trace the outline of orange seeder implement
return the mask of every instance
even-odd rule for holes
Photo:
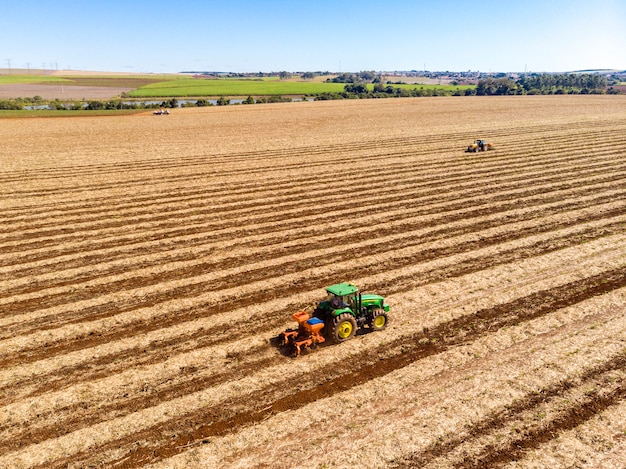
[[[318,318],[312,317],[303,310],[292,315],[292,318],[299,323],[298,329],[288,329],[279,335],[280,346],[288,346],[292,347],[294,356],[299,356],[301,351],[309,347],[313,348],[318,344],[326,341],[320,332],[324,326],[324,322]]]

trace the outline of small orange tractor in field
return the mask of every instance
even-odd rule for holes
[[[288,329],[278,335],[278,346],[283,347],[289,347],[292,356],[299,356],[302,351],[308,348],[313,349],[319,344],[329,340],[334,343],[339,343],[354,337],[358,329],[366,327],[372,331],[379,331],[386,328],[389,321],[388,316],[389,306],[381,295],[369,294],[362,294],[356,286],[350,283],[340,283],[326,287],[327,297],[316,306],[312,314],[303,311],[293,314],[292,318],[298,323],[298,329]]]
[[[488,142],[485,140],[476,140],[471,144],[467,147],[466,152],[475,152],[493,150],[494,148],[493,144]]]

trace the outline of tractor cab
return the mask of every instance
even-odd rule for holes
[[[327,297],[327,305],[325,309],[333,311],[333,315],[337,315],[336,310],[343,310],[348,311],[353,314],[355,314],[354,308],[358,304],[357,297],[359,291],[357,287],[348,283],[342,283],[326,287]]]

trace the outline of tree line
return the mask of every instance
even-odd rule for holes
[[[383,75],[374,71],[362,71],[357,73],[343,73],[331,78],[326,79],[326,83],[372,83],[376,84],[378,83],[382,83],[383,79]]]
[[[390,82],[382,84],[382,75],[367,71],[356,73],[344,73],[326,81],[346,84],[342,93],[323,93],[315,95],[315,100],[340,99],[356,99],[402,97],[443,96],[469,96],[556,94],[616,94],[620,92],[608,86],[608,79],[604,76],[596,73],[578,74],[532,74],[522,75],[516,79],[504,76],[483,78],[478,81],[476,87],[463,90],[458,89],[428,88],[417,88],[411,89],[396,87]],[[367,87],[373,83],[374,87]]]
[[[601,94],[606,92],[608,81],[605,76],[598,74],[533,74],[529,75],[522,75],[516,80],[509,78],[487,78],[479,80],[474,93],[481,96],[490,95],[522,95],[545,94]]]
[[[410,97],[449,96],[460,96],[464,94],[460,89],[454,90],[439,88],[423,88],[423,87],[411,89],[396,87],[390,84],[376,83],[371,90],[366,83],[350,83],[345,85],[343,92],[330,93],[330,92],[316,94],[311,96],[316,100],[355,99],[370,99],[387,98]]]
[[[34,108],[52,110],[105,110],[138,109],[173,108],[178,107],[178,101],[174,98],[159,103],[137,102],[125,102],[121,100],[110,100],[106,101],[98,100],[85,101],[81,100],[62,100],[57,99],[51,100],[45,100],[39,96],[22,98],[20,97],[0,100],[0,110],[21,110]]]

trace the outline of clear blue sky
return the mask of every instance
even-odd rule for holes
[[[599,68],[626,69],[626,0],[531,0],[512,2],[504,0],[399,0],[395,1],[347,0],[179,0],[0,0],[0,68],[46,68],[138,72],[175,72],[193,70],[244,72],[295,71],[429,70],[434,71],[548,71],[555,72]]]

